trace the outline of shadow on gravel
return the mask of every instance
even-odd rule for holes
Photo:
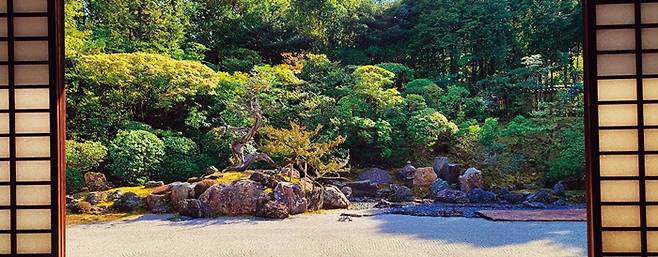
[[[547,241],[560,247],[580,249],[584,257],[587,251],[586,222],[495,222],[477,218],[445,218],[423,217],[420,223],[418,217],[399,215],[378,215],[373,217],[382,223],[379,227],[381,233],[411,236],[427,240],[438,240],[448,243],[465,244],[481,248],[487,248],[530,243],[534,241]]]

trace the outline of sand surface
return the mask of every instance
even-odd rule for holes
[[[299,215],[283,221],[260,220],[251,218],[227,218],[174,222],[167,220],[168,216],[148,215],[134,220],[99,224],[69,226],[67,230],[67,257],[213,257],[224,256],[257,257],[277,256],[296,257],[348,257],[380,257],[384,256],[407,257],[431,256],[454,257],[512,257],[575,257],[586,256],[586,222],[494,222],[482,219],[420,217],[394,215],[381,215],[369,217],[353,218],[351,222],[338,222],[339,213]]]

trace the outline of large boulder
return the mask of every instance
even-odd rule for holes
[[[342,191],[335,186],[325,186],[324,198],[323,209],[344,209],[349,207],[350,202],[342,192]]]
[[[461,190],[467,193],[476,188],[482,188],[483,186],[482,172],[478,170],[475,168],[469,168],[463,175],[459,177],[460,186]]]
[[[113,203],[112,208],[118,211],[127,212],[132,212],[138,207],[143,204],[143,200],[136,194],[132,192],[128,192],[124,194],[121,197]]]
[[[305,197],[304,191],[300,185],[288,182],[279,182],[274,190],[274,200],[283,203],[287,206],[289,214],[293,215],[303,213],[307,210],[308,206],[308,201]]]
[[[90,203],[86,202],[82,201],[84,202],[78,202],[72,203],[68,205],[67,206],[72,213],[79,214],[85,214],[90,213],[93,211],[93,207]]]
[[[319,186],[315,186],[310,192],[306,192],[306,197],[308,200],[308,208],[306,208],[310,211],[316,211],[322,209],[322,208],[324,204],[324,189]]]
[[[250,215],[254,214],[260,206],[270,200],[269,196],[264,191],[263,186],[256,182],[249,180],[238,180],[229,185],[216,185],[209,188],[201,195],[200,200],[208,204],[214,213],[232,216],[243,215]]]
[[[146,197],[146,202],[148,210],[153,213],[160,214],[166,213],[169,212],[169,206],[166,195],[161,195],[151,194]]]
[[[379,188],[377,183],[366,180],[364,181],[347,182],[349,183],[344,184],[352,189],[352,197],[375,197]]]
[[[194,185],[187,183],[178,182],[171,184],[171,192],[170,197],[171,203],[174,209],[179,212],[183,211],[184,207],[182,204],[182,200],[195,198]]]
[[[478,188],[475,188],[468,193],[468,198],[471,203],[493,203],[497,201],[497,197],[495,193]]]
[[[197,199],[185,199],[180,201],[181,208],[180,213],[181,215],[196,218],[208,218],[212,217],[213,212],[211,208],[205,203]]]
[[[447,157],[436,157],[433,164],[433,169],[437,176],[443,180],[448,182],[448,184],[454,184],[458,183],[458,179],[460,174],[457,164],[450,164]]]
[[[151,192],[151,194],[155,194],[162,195],[169,193],[171,191],[171,187],[173,187],[169,184],[161,186],[154,188]]]
[[[414,188],[423,189],[429,189],[433,182],[437,180],[437,176],[432,167],[428,167],[424,168],[419,168],[414,172],[413,177],[412,183]]]
[[[451,188],[449,183],[446,181],[442,179],[437,179],[431,184],[430,189],[430,195],[433,196],[446,189],[450,189]]]
[[[109,185],[108,185],[106,177],[103,173],[93,172],[88,172],[84,174],[84,178],[85,184],[88,190],[93,192],[94,191],[104,191],[109,189]]]
[[[196,183],[196,185],[194,187],[194,198],[198,199],[207,189],[216,184],[216,181],[214,180],[206,179]]]
[[[458,190],[448,189],[447,189],[437,193],[434,197],[436,202],[451,203],[457,203],[459,204],[468,203],[469,201],[468,197],[466,193]]]
[[[520,193],[512,192],[506,189],[502,189],[499,193],[498,198],[510,204],[519,204],[523,203],[526,199],[526,196]]]
[[[552,193],[556,195],[562,197],[566,196],[566,189],[562,182],[557,182],[552,188]]]
[[[373,168],[361,173],[358,177],[357,180],[361,181],[368,180],[375,183],[382,184],[389,184],[393,182],[393,180],[391,176],[388,171],[381,169],[377,168]]]
[[[414,195],[411,189],[405,186],[395,185],[397,184],[392,184],[391,187],[391,193],[388,199],[393,202],[409,202],[414,200]]]
[[[269,201],[260,207],[255,214],[255,216],[263,218],[284,219],[289,217],[289,213],[288,208],[286,204],[276,201]]]

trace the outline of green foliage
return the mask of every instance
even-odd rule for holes
[[[120,131],[108,146],[109,158],[110,163],[108,169],[112,175],[127,183],[138,184],[153,177],[159,169],[165,155],[165,147],[164,142],[155,135],[146,131],[135,130],[131,131]]]
[[[552,182],[556,182],[562,179],[572,177],[579,177],[583,175],[585,167],[585,157],[584,124],[581,122],[577,122],[570,126],[562,129],[558,132],[559,136],[559,140],[553,148],[558,153],[555,153],[556,157],[550,161],[550,167],[548,175],[548,180]]]
[[[168,183],[176,181],[185,181],[191,177],[198,177],[203,175],[203,170],[207,167],[199,166],[204,164],[197,161],[207,158],[204,156],[200,156],[199,150],[196,143],[192,140],[181,136],[171,136],[163,139],[165,157],[162,162],[161,167],[154,175],[154,178]]]
[[[425,146],[431,149],[443,142],[447,142],[451,136],[458,132],[458,128],[456,124],[449,122],[445,116],[431,108],[429,108],[417,112],[410,118],[408,125],[408,132],[412,141],[415,144],[421,147]]]
[[[71,140],[66,141],[67,175],[66,181],[67,185],[67,192],[71,193],[78,192],[85,186],[84,173],[92,171],[98,167],[107,155],[107,148],[100,143],[91,141],[83,142],[79,142]]]
[[[402,64],[398,63],[383,63],[376,65],[387,70],[395,74],[395,80],[394,87],[401,89],[403,85],[409,82],[414,80],[414,71],[410,68]]]

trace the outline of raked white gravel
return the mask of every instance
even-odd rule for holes
[[[252,257],[284,256],[289,257],[421,257],[430,256],[453,257],[575,257],[586,256],[586,222],[552,222],[548,223],[494,222],[480,219],[418,217],[395,215],[381,215],[369,217],[353,218],[351,222],[338,222],[339,212],[333,213],[300,215],[281,221],[260,220],[248,218],[227,218],[174,222],[167,220],[167,216],[148,215],[135,220],[97,224],[69,226],[67,230],[67,257],[217,257],[221,256]]]

